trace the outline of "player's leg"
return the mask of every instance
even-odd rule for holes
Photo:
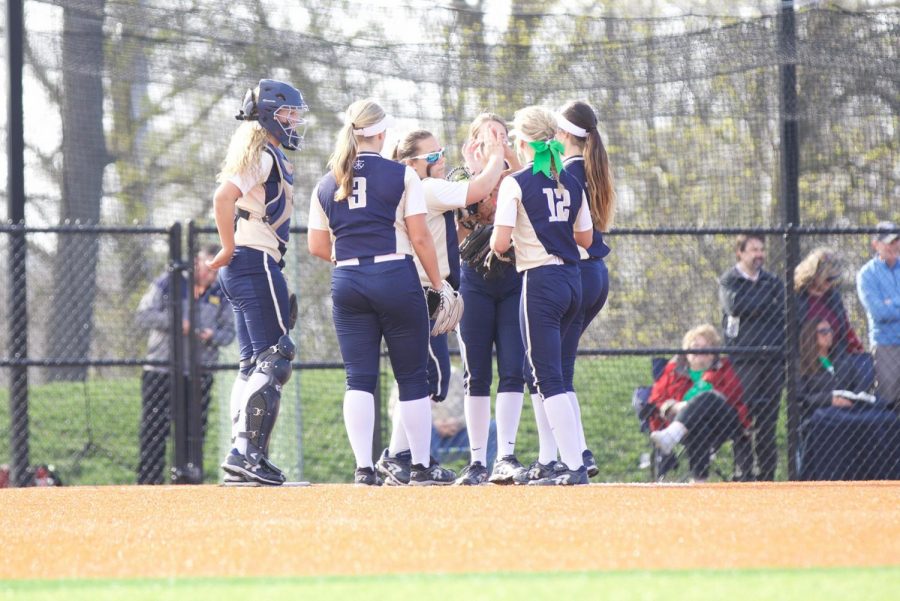
[[[580,302],[581,290],[580,276],[575,266],[545,266],[526,271],[523,281],[521,309],[521,322],[527,357],[533,371],[538,391],[544,399],[544,407],[561,455],[562,464],[557,464],[553,477],[535,481],[544,484],[579,484],[587,481],[572,408],[565,389],[562,372],[562,338],[574,319]]]

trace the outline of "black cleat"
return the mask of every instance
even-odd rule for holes
[[[489,474],[485,466],[478,461],[477,461],[465,466],[460,473],[458,478],[455,480],[454,485],[480,485],[486,483]]]
[[[400,452],[394,457],[390,457],[388,453],[388,449],[385,449],[375,465],[376,472],[383,478],[385,485],[408,485],[410,480],[411,458],[411,453],[409,450]]]
[[[492,483],[504,485],[513,484],[516,475],[526,471],[523,465],[517,459],[514,455],[506,455],[495,462],[492,472],[488,480]]]
[[[552,459],[548,464],[543,464],[536,460],[528,469],[517,473],[514,477],[514,483],[517,485],[525,485],[533,481],[548,477],[552,474],[557,461]]]
[[[591,478],[595,477],[599,474],[599,470],[592,452],[588,449],[585,449],[582,454],[583,463],[587,470],[588,477]]]
[[[439,485],[443,486],[452,484],[456,479],[456,474],[451,470],[444,468],[432,459],[429,467],[427,468],[420,464],[413,464],[411,467],[409,485],[414,486],[424,486]]]
[[[357,486],[382,486],[383,481],[373,468],[367,467],[360,467],[356,468],[354,481]]]
[[[265,456],[258,452],[252,453],[257,455],[255,464],[233,448],[220,467],[228,474],[269,486],[279,486],[286,481],[284,474],[268,460]]]
[[[563,462],[556,462],[552,473],[547,477],[536,480],[530,481],[528,485],[541,485],[545,486],[564,485],[570,486],[573,485],[586,485],[589,483],[586,466],[582,466],[575,470],[570,470]]]

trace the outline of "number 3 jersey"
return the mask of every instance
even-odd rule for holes
[[[556,265],[564,263],[576,263],[579,259],[579,251],[572,232],[593,229],[589,208],[583,188],[576,179],[564,171],[560,175],[562,190],[556,182],[542,173],[533,174],[531,163],[521,170],[503,179],[499,188],[494,225],[513,227],[512,236],[516,250],[516,267],[519,272],[545,265]]]
[[[388,160],[373,152],[361,152],[353,164],[353,190],[348,198],[335,201],[334,197],[338,187],[333,172],[329,171],[318,183],[312,193],[308,225],[312,229],[330,231],[333,239],[333,259],[339,261],[348,259],[396,254],[411,255],[412,251],[404,219],[408,216],[427,213],[421,181],[412,169],[399,163]]]

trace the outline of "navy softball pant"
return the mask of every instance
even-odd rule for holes
[[[281,336],[288,333],[289,315],[289,294],[286,282],[278,262],[266,252],[243,246],[235,248],[231,263],[219,270],[218,279],[226,297],[233,307],[240,360],[244,361],[259,355],[262,351],[276,344]],[[247,373],[253,369],[249,365]]]
[[[496,345],[499,381],[498,392],[522,392],[524,387],[523,364],[525,352],[520,328],[519,311],[522,283],[522,276],[512,267],[505,269],[502,278],[486,280],[472,268],[464,264],[462,268],[460,289],[465,305],[465,309],[460,326],[462,356],[464,364],[466,390],[470,396],[490,396],[493,372],[493,350]]]
[[[566,393],[562,368],[562,341],[577,316],[581,303],[582,287],[579,267],[574,264],[546,265],[524,271],[520,310],[521,334],[525,344],[527,361],[532,373],[533,384],[544,398]]]
[[[609,290],[609,279],[607,267],[603,259],[596,258],[580,261],[579,268],[581,273],[582,293],[582,301],[575,319],[563,338],[562,345],[562,367],[564,383],[567,391],[574,392],[574,371],[579,341],[581,336],[606,303]]]
[[[381,337],[386,341],[394,375],[398,385],[400,402],[428,397],[427,364],[429,352],[429,322],[425,298],[412,258],[404,260],[336,267],[332,273],[333,317],[340,349],[345,366],[347,389],[375,393],[379,368]]]

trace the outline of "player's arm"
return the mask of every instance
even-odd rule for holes
[[[318,198],[318,184],[313,191],[310,200],[310,210],[308,220],[308,233],[307,237],[308,247],[310,254],[326,261],[332,262],[332,245],[331,232],[328,226],[328,218],[321,205]]]
[[[583,248],[589,248],[593,241],[593,226],[586,194],[583,192],[582,197],[582,201],[574,226],[574,237],[577,244]]]
[[[235,249],[234,224],[235,204],[242,194],[240,188],[229,180],[220,184],[214,194],[213,204],[216,227],[219,235],[221,248],[214,258],[206,262],[210,268],[218,269],[229,264]]]
[[[513,177],[506,177],[501,183],[497,195],[497,206],[494,218],[494,228],[491,236],[490,247],[496,254],[502,254],[510,248],[512,241],[512,233],[516,222],[518,207],[522,194],[520,186]]]

